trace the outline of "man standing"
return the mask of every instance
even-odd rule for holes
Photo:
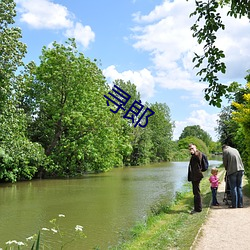
[[[227,173],[228,180],[229,182],[231,195],[232,199],[232,203],[230,207],[231,208],[242,208],[243,206],[242,184],[242,179],[244,172],[244,165],[243,165],[241,157],[237,149],[234,148],[227,145],[223,145],[222,147],[223,153],[223,164]]]
[[[191,212],[191,214],[192,214],[203,211],[202,210],[202,206],[200,190],[200,182],[203,177],[202,171],[201,170],[201,166],[202,152],[198,151],[195,144],[189,144],[189,148],[191,155],[190,161],[188,169],[188,181],[190,181],[192,182],[192,186],[194,198],[194,208]]]

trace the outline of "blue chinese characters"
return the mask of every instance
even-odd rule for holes
[[[144,107],[145,106],[141,104],[141,100],[137,101],[136,99],[133,103],[128,109],[127,111],[126,111],[125,107],[129,100],[130,100],[131,96],[120,88],[118,86],[114,85],[112,89],[114,93],[110,92],[108,93],[113,99],[105,95],[104,96],[107,100],[107,106],[110,106],[109,101],[111,102],[117,107],[116,110],[110,109],[113,113],[116,113],[121,109],[126,112],[123,116],[123,118],[131,120],[135,127],[138,125],[143,128],[147,127],[148,121],[148,117],[149,117],[155,114],[155,112],[147,107],[146,108],[143,112],[139,118],[139,116],[142,111]]]

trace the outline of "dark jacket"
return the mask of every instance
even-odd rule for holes
[[[203,177],[203,175],[201,169],[201,164],[202,154],[201,152],[197,150],[198,151],[194,152],[196,153],[191,155],[190,161],[188,169],[188,181],[200,181]]]

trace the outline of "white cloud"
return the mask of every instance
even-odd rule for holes
[[[90,26],[83,26],[81,23],[77,22],[73,28],[67,30],[65,34],[65,36],[69,37],[73,37],[77,40],[76,41],[83,45],[83,47],[87,48],[91,42],[95,40],[95,33],[92,31]]]
[[[147,101],[147,99],[151,97],[154,93],[154,79],[149,70],[145,68],[139,71],[134,71],[130,70],[119,73],[114,65],[112,65],[102,71],[106,78],[107,78],[112,82],[117,79],[121,79],[125,81],[130,81],[136,85],[137,89],[140,93],[143,101]]]
[[[178,140],[183,130],[186,126],[189,126],[198,125],[212,137],[213,141],[217,141],[218,139],[216,134],[214,130],[214,128],[218,126],[217,122],[218,118],[218,114],[209,114],[207,111],[203,110],[196,110],[192,112],[191,112],[190,116],[184,121],[175,121],[175,127],[173,135],[174,139],[174,140]]]
[[[18,0],[17,2],[21,11],[21,21],[26,23],[33,28],[40,29],[59,29],[72,27],[73,23],[71,19],[72,14],[68,11],[66,7],[59,4],[56,4],[47,0],[38,0],[34,1],[30,0]]]
[[[85,48],[89,46],[90,42],[93,42],[95,38],[95,34],[92,30],[90,26],[86,25],[86,26],[78,22],[75,22],[75,18],[73,14],[64,6],[59,4],[54,3],[48,0],[38,0],[34,1],[30,0],[17,0],[18,9],[21,14],[20,20],[25,23],[26,23],[31,27],[35,29],[64,30],[63,34],[67,37],[73,38]]]
[[[183,94],[181,98],[192,101],[189,107],[195,109],[192,113],[186,115],[187,118],[181,121],[175,121],[176,127],[174,131],[174,138],[178,139],[184,127],[192,125],[200,125],[202,129],[208,132],[216,142],[217,138],[214,129],[217,125],[216,121],[218,118],[217,114],[210,114],[204,110],[201,110],[201,105],[204,109],[208,104],[204,99],[204,94],[203,90],[207,87],[206,83],[198,82],[198,78],[196,77],[197,69],[193,69],[194,65],[192,61],[195,52],[199,54],[203,52],[202,46],[198,45],[196,41],[192,36],[192,32],[190,28],[195,21],[195,17],[189,19],[189,15],[195,10],[194,1],[173,0],[175,1],[165,0],[162,4],[157,6],[149,13],[144,15],[139,12],[134,14],[133,18],[136,23],[135,27],[132,29],[134,42],[134,49],[148,52],[153,63],[151,67],[155,82],[155,86],[159,86],[160,88],[184,90]],[[220,49],[224,50],[226,56],[225,61],[227,65],[227,71],[226,75],[219,75],[221,82],[229,83],[233,81],[243,80],[246,74],[246,70],[250,68],[250,62],[249,58],[250,52],[250,27],[248,18],[237,19],[227,16],[227,8],[220,11],[224,23],[227,29],[218,33],[216,42]]]
[[[203,96],[202,90],[208,85],[198,82],[196,77],[197,69],[193,69],[194,65],[192,62],[194,52],[202,53],[202,47],[197,44],[196,40],[192,36],[191,25],[194,23],[195,17],[189,19],[189,15],[195,10],[194,1],[174,0],[176,1],[165,0],[162,5],[156,6],[150,13],[143,15],[139,12],[134,14],[133,18],[137,25],[132,29],[133,33],[132,39],[134,39],[134,48],[143,51],[149,52],[152,60],[155,73],[151,73],[156,75],[155,84],[168,89],[182,89],[190,92],[190,95],[194,91],[200,90],[200,96]],[[250,62],[249,58],[250,50],[250,27],[248,18],[237,19],[226,16],[227,10],[225,7],[221,12],[226,27],[225,31],[219,32],[217,42],[221,49],[225,50],[226,58],[225,60],[228,65],[227,74],[220,77],[228,82],[228,78],[235,79],[243,79],[246,73],[246,70],[250,68]]]

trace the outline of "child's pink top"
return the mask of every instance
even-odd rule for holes
[[[209,179],[210,183],[211,183],[211,187],[218,187],[219,181],[218,177],[215,175],[211,175]]]

